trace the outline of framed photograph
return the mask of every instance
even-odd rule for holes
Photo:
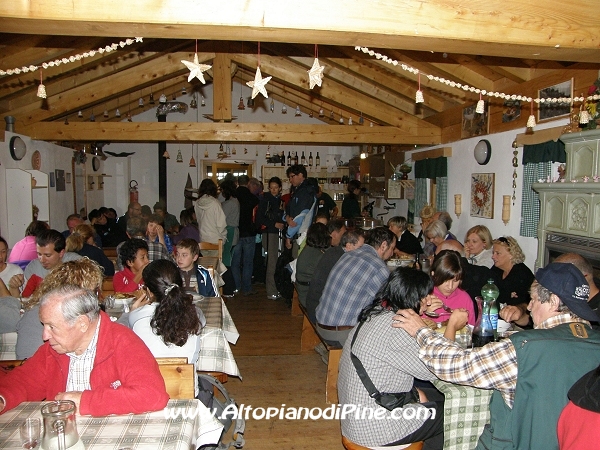
[[[462,118],[461,137],[463,139],[481,135],[488,134],[488,122],[489,114],[488,103],[486,100],[484,109],[484,113],[480,114],[475,112],[476,108],[476,104],[465,108],[463,108]]]
[[[521,114],[521,100],[505,100],[503,104],[503,108],[502,121],[504,123],[509,123],[516,120],[520,118]]]
[[[49,175],[49,183],[50,187],[55,187],[55,176],[54,172],[50,172]]]
[[[56,175],[56,190],[59,191],[64,191],[66,190],[65,183],[65,171],[60,169],[56,169],[55,171]]]
[[[65,180],[67,184],[71,184],[71,173],[66,173],[65,176]]]
[[[571,107],[570,103],[547,102],[539,103],[538,114],[538,121],[547,120],[570,114]],[[572,98],[572,79],[543,89],[538,91],[538,98],[543,99],[564,98]]]
[[[495,173],[473,173],[471,177],[471,197],[470,216],[493,219],[494,205],[494,191]]]

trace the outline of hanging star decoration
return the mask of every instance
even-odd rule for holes
[[[195,53],[193,62],[184,60],[180,60],[190,71],[188,78],[188,82],[197,77],[204,85],[206,83],[203,74],[203,72],[211,68],[213,66],[204,64],[199,64],[198,57],[197,53]]]
[[[271,76],[262,79],[261,71],[260,70],[260,66],[257,68],[254,80],[246,83],[246,85],[252,88],[252,93],[251,98],[253,99],[257,96],[259,92],[266,98],[268,98],[268,95],[265,86],[271,79]]]
[[[313,89],[315,85],[320,87],[322,83],[323,74],[324,66],[320,66],[319,63],[318,58],[315,58],[313,65],[309,71],[308,70],[309,77],[310,89]]]

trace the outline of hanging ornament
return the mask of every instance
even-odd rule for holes
[[[207,158],[209,157],[209,154],[207,146],[205,148],[204,157]]]
[[[201,97],[201,105],[202,107],[206,106],[205,99],[202,95]]]
[[[196,97],[196,93],[194,93],[190,102],[190,108],[195,109],[197,109],[198,106]]]
[[[314,116],[312,109],[309,113],[309,117],[311,118],[315,117]]]
[[[331,110],[329,118],[330,120],[334,120],[334,112]]]
[[[272,77],[270,76],[263,79],[260,69],[260,41],[258,44],[258,63],[256,72],[254,80],[246,83],[246,85],[252,88],[252,93],[251,98],[254,99],[260,92],[266,99],[268,96],[265,86],[271,79]]]
[[[115,112],[115,117],[119,118],[121,117],[121,113],[118,107]]]
[[[95,116],[93,112],[93,110],[90,117],[90,122],[95,122]]]
[[[186,87],[184,87],[186,86],[182,87],[181,93],[182,95],[186,95],[187,93]]]
[[[239,103],[237,107],[238,110],[245,110],[245,107],[243,97],[240,97],[240,99]]]
[[[424,101],[424,99],[423,94],[421,90],[420,77],[420,72],[418,75],[418,91],[416,92],[415,101],[417,103],[423,103]]]
[[[231,153],[232,155],[236,155],[237,152],[236,151],[235,145],[234,145],[231,150]]]
[[[246,147],[244,147],[244,154],[248,154],[248,151]]]
[[[296,108],[295,113],[295,117],[298,117],[302,115],[301,112],[299,105],[297,105]]]
[[[42,78],[42,70],[40,70],[40,85],[38,86],[37,95],[40,98],[46,99],[47,97],[45,86],[44,86]]]
[[[284,104],[283,103],[281,113],[283,114],[287,114],[287,106]]]
[[[145,107],[144,106],[144,101],[143,97],[140,97],[138,101],[138,106],[141,108]]]
[[[128,112],[127,116],[127,120],[128,122],[132,122],[132,117],[130,112]]]
[[[64,123],[65,125],[69,125],[68,117],[68,115],[65,119]]]
[[[588,110],[582,107],[579,114],[579,124],[582,125],[587,125],[589,122],[589,115]]]
[[[363,125],[364,123],[364,119],[361,111],[359,119],[359,125]]]
[[[152,104],[156,104],[155,103],[154,97],[152,91],[149,96],[149,104],[154,105]],[[191,104],[190,105],[191,107]]]
[[[315,43],[315,58],[313,64],[311,68],[308,72],[309,76],[309,86],[312,91],[315,85],[320,87],[322,83],[323,74],[324,66],[319,66],[318,55],[318,48]]]
[[[206,82],[204,78],[203,72],[211,68],[211,65],[201,64],[199,62],[197,52],[197,39],[196,42],[196,52],[194,56],[194,62],[183,60],[180,61],[191,71],[188,77],[188,82],[197,77],[204,85]]]
[[[247,104],[247,105],[249,108],[253,108],[254,106],[254,101],[252,97],[248,97]]]
[[[105,108],[103,115],[104,118],[108,118],[109,116],[108,110],[106,109]]]
[[[275,100],[271,99],[270,106],[270,110],[273,114],[274,112],[275,106],[274,101]]]
[[[164,157],[162,158],[169,159],[170,159],[170,155],[166,149],[165,151],[162,156]]]
[[[475,112],[478,114],[483,114],[485,111],[485,103],[483,99],[482,98],[482,94],[480,91],[480,98],[478,102],[477,103]]]
[[[319,114],[318,112],[319,117],[324,117],[324,108],[323,110],[322,105],[320,109],[319,110]]]
[[[370,127],[372,128],[374,126],[373,122],[370,122]]]
[[[348,125],[353,125],[353,121],[351,116],[348,121]]]
[[[76,115],[80,118],[83,118],[83,115],[82,110],[79,110],[78,114]]]
[[[271,156],[270,149],[270,145],[268,145],[267,148],[265,156],[266,159],[269,159]]]
[[[256,147],[255,156],[258,157],[259,156],[258,147]]]
[[[173,101],[176,101],[177,99],[176,94],[174,91],[172,98]]]
[[[183,159],[180,147],[179,147],[176,159],[176,162],[181,163],[183,162]]]
[[[344,121],[341,109],[340,110],[340,117],[339,122],[340,124],[344,124]]]
[[[533,113],[533,102],[531,99],[531,110],[530,115],[527,121],[527,125],[526,123],[527,128],[533,129],[536,125],[535,117]]]
[[[163,104],[167,102],[167,98],[165,94],[163,92],[159,98],[159,103],[162,103]]]
[[[516,139],[512,142],[513,152],[512,166],[514,167],[513,174],[512,179],[513,177],[512,186],[513,190],[512,201],[513,206],[514,206],[516,198],[516,193],[517,185],[516,181],[517,177],[518,157],[518,144]]]
[[[193,155],[194,153],[193,145],[192,143],[191,150],[191,157],[189,163],[189,167],[196,167],[196,162]]]

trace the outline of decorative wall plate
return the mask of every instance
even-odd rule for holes
[[[31,159],[32,167],[34,170],[38,170],[39,171],[41,167],[41,156],[40,152],[36,150],[32,155]]]

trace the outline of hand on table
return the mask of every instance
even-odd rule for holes
[[[393,316],[393,321],[392,326],[396,328],[401,328],[405,330],[408,334],[414,337],[419,329],[426,327],[425,323],[417,313],[412,310],[406,309],[402,310],[398,310],[395,316]]]
[[[58,393],[55,397],[55,400],[70,400],[74,402],[76,406],[77,410],[79,410],[79,409],[82,393],[81,391],[71,391],[69,392],[62,392]]]

